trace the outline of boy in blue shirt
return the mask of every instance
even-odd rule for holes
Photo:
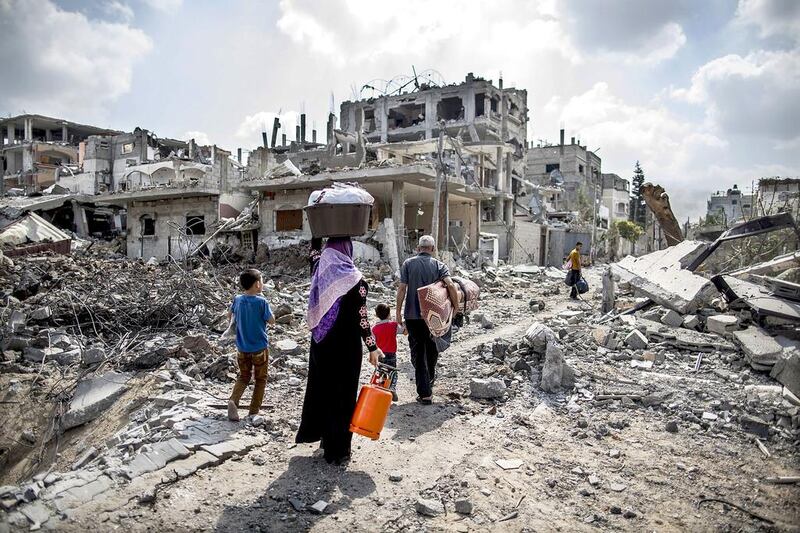
[[[235,297],[228,316],[235,319],[239,372],[228,405],[228,418],[232,421],[239,421],[238,404],[253,375],[255,379],[254,389],[249,409],[250,416],[259,412],[264,395],[268,369],[269,344],[266,325],[276,323],[266,299],[262,296],[263,284],[261,272],[254,269],[248,269],[241,273],[239,278],[243,293]]]

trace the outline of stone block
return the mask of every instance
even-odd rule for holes
[[[88,422],[98,417],[116,401],[127,389],[126,383],[130,378],[130,374],[111,371],[99,376],[83,380],[78,383],[76,390],[67,411],[61,419],[61,430],[65,431]]]
[[[483,399],[492,399],[501,398],[504,394],[506,390],[506,385],[502,380],[495,378],[487,378],[483,379],[479,378],[473,378],[470,382],[470,395],[472,398]]]
[[[716,315],[706,318],[706,327],[708,331],[724,336],[725,334],[730,333],[739,329],[738,324],[738,319],[736,316],[728,315]]]
[[[697,315],[693,314],[684,316],[682,323],[683,327],[689,329],[696,329],[700,326],[700,321]]]
[[[437,500],[419,498],[416,502],[415,506],[416,512],[424,516],[433,517],[444,514],[444,507],[442,503]]]
[[[606,347],[607,340],[612,336],[612,332],[610,328],[602,326],[600,326],[593,329],[592,336],[595,342],[599,346]]]
[[[742,330],[735,331],[732,333],[734,340],[741,348],[748,360],[751,364],[766,365],[774,365],[778,360],[783,352],[783,347],[771,336],[764,330],[756,326],[750,326],[749,328]]]
[[[571,390],[574,386],[575,376],[574,371],[564,360],[561,348],[555,343],[549,343],[546,349],[545,361],[543,365],[540,385],[543,391],[555,393]]]
[[[649,344],[647,337],[638,330],[634,328],[625,338],[625,344],[630,347],[634,349],[642,349],[646,348]]]
[[[64,352],[63,349],[54,347],[44,348],[40,348],[29,346],[23,349],[23,355],[26,360],[36,363],[51,361],[56,356]]]
[[[675,327],[680,327],[683,323],[683,318],[680,314],[673,310],[669,309],[660,316],[660,322],[668,326]]]
[[[77,364],[81,361],[81,352],[79,348],[69,350],[65,350],[51,357],[51,359],[55,361],[62,366],[69,366]]]
[[[745,414],[740,417],[740,421],[743,431],[753,434],[765,439],[769,437],[769,424],[761,418],[754,416]]]
[[[302,347],[295,341],[291,339],[281,339],[271,344],[271,350],[274,351],[275,355],[298,355],[303,352]]]

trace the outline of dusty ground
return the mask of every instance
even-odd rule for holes
[[[800,467],[795,445],[767,442],[773,456],[765,458],[748,434],[735,430],[721,432],[683,424],[677,434],[664,431],[669,416],[657,407],[626,406],[616,402],[575,402],[579,395],[546,395],[525,379],[506,402],[476,401],[468,397],[469,370],[476,362],[476,347],[500,337],[516,342],[532,322],[582,304],[568,303],[565,292],[548,298],[546,310],[533,316],[526,303],[537,287],[530,287],[519,299],[498,297],[484,302],[484,309],[495,315],[496,329],[484,330],[474,323],[463,330],[450,350],[441,356],[434,406],[418,406],[405,342],[399,353],[403,371],[399,384],[400,401],[391,409],[388,425],[378,442],[355,436],[353,459],[346,467],[328,466],[313,446],[293,444],[294,429],[299,419],[303,388],[268,387],[265,415],[283,429],[281,436],[241,458],[201,471],[181,481],[162,485],[151,503],[139,503],[136,497],[152,480],[145,476],[99,502],[78,508],[58,528],[65,531],[565,531],[614,530],[637,531],[745,531],[800,530],[800,485],[769,485],[760,480],[766,476],[796,474]],[[742,385],[709,377],[697,378],[671,367],[648,373],[578,354],[567,345],[565,356],[579,372],[579,382],[613,389],[615,376],[648,383],[667,383],[680,387],[683,402],[701,401],[710,387],[722,395]],[[447,513],[430,519],[415,512],[415,503],[420,496],[443,501]],[[290,497],[309,504],[323,499],[331,504],[322,515],[292,509]],[[454,500],[466,498],[474,505],[471,516],[455,513]],[[504,471],[494,461],[519,458],[523,466]],[[724,499],[766,519],[758,519],[722,502],[700,502],[706,498]],[[389,481],[393,472],[402,473],[402,481]],[[227,387],[219,386],[218,397],[227,395]]]

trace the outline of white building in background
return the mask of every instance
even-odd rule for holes
[[[601,173],[602,183],[602,197],[601,204],[607,208],[609,213],[609,220],[612,222],[619,220],[627,220],[629,216],[630,196],[630,182],[626,179],[620,177],[616,174],[612,173]]]
[[[743,194],[736,184],[732,188],[725,191],[718,191],[712,194],[707,203],[707,218],[717,219],[720,225],[727,227],[744,218],[748,218],[752,215],[755,198],[753,194]]]

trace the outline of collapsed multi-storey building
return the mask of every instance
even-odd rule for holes
[[[273,127],[272,146],[264,146],[250,154],[243,188],[258,193],[261,199],[260,217],[262,233],[273,245],[282,239],[309,235],[309,229],[302,212],[311,191],[335,182],[357,182],[375,197],[372,228],[378,232],[389,218],[400,250],[408,250],[419,235],[432,232],[437,179],[442,181],[443,196],[439,236],[442,248],[460,256],[483,246],[493,258],[509,256],[515,209],[513,179],[523,178],[528,115],[526,91],[497,85],[469,74],[463,83],[441,87],[421,86],[412,92],[341,103],[341,128],[336,128],[336,118],[332,113],[328,120],[326,145],[306,141],[304,115],[296,133],[297,141],[276,147],[277,129]]]

